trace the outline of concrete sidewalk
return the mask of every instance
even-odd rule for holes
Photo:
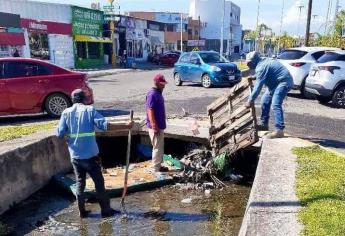
[[[89,78],[94,78],[104,76],[117,74],[130,72],[137,71],[147,71],[164,69],[168,69],[171,67],[161,66],[163,65],[158,65],[148,62],[135,62],[135,66],[132,68],[113,68],[112,65],[107,65],[95,68],[85,69],[76,69],[75,71],[86,73],[87,73]]]
[[[274,236],[299,235],[303,227],[298,221],[297,213],[300,208],[300,204],[295,191],[295,181],[297,166],[296,157],[292,152],[292,148],[297,147],[309,146],[314,144],[295,138],[287,138],[268,140],[270,139],[263,139],[262,148],[255,178],[240,232],[240,236],[250,235]]]

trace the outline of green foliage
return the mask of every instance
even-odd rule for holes
[[[303,207],[299,213],[299,220],[304,224],[303,235],[345,235],[345,224],[342,222],[345,217],[345,157],[323,149],[317,146],[302,148],[296,148],[292,151],[297,155],[298,166],[296,187],[297,189],[297,195]]]
[[[8,141],[11,140],[22,137],[23,136],[35,133],[39,131],[53,129],[58,124],[55,122],[51,122],[42,124],[26,125],[22,125],[8,126],[0,127],[0,142]]]

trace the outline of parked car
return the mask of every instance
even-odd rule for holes
[[[153,62],[160,65],[164,65],[173,66],[178,60],[181,54],[179,51],[167,51],[167,52],[153,56]]]
[[[237,83],[241,81],[241,71],[238,69],[236,64],[231,63],[218,53],[219,52],[210,51],[200,51],[196,52],[190,52],[182,54],[175,66],[173,74],[174,76],[175,85],[180,86],[184,82],[190,82],[201,83],[203,87],[208,88],[214,85],[232,85]]]
[[[345,50],[340,50],[336,51],[327,52],[321,57],[319,59],[317,63],[313,64],[306,82],[305,88],[307,92],[314,94],[319,101],[325,103],[331,101],[336,106],[341,108],[345,108]]]
[[[86,94],[86,104],[93,104],[93,91],[88,85],[86,74],[71,71],[41,60],[20,58],[0,58],[0,115],[28,114],[33,113],[46,112],[53,117],[59,117],[64,109],[72,105],[70,95],[75,88],[81,88]]]
[[[306,95],[305,90],[305,81],[309,73],[312,64],[316,62],[326,51],[334,50],[338,50],[337,48],[321,47],[299,47],[297,48],[293,48],[287,49],[281,52],[281,53],[278,57],[279,61],[287,68],[293,77],[294,85],[293,89],[299,90],[304,97]]]

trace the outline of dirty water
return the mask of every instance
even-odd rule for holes
[[[128,214],[127,220],[122,218],[120,212],[111,218],[101,219],[98,204],[88,202],[87,206],[92,212],[89,218],[80,220],[77,207],[74,197],[61,192],[53,186],[49,186],[41,190],[9,212],[2,216],[0,220],[10,226],[14,235],[139,235],[238,235],[250,191],[250,186],[227,183],[227,187],[221,190],[211,190],[211,195],[206,196],[202,190],[180,190],[170,186],[150,191],[134,193],[126,197],[126,207]],[[120,209],[120,198],[113,198],[111,204],[114,209]],[[181,203],[185,198],[190,198],[192,203]]]

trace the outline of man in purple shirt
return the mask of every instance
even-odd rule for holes
[[[146,97],[146,107],[147,119],[146,124],[148,129],[151,142],[153,147],[152,154],[152,167],[155,172],[165,172],[169,169],[161,165],[163,161],[164,147],[164,131],[166,128],[166,116],[164,103],[164,99],[162,95],[164,89],[167,82],[162,74],[157,74],[154,78],[154,86],[148,93]]]

